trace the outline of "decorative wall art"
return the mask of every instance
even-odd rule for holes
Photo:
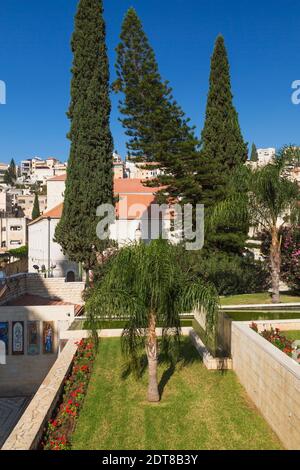
[[[52,354],[54,349],[53,345],[54,341],[54,322],[43,322],[43,353],[46,354]]]
[[[8,322],[0,322],[0,341],[1,341],[5,344],[6,350],[6,354],[10,353],[9,352],[8,350],[9,340],[9,326]]]
[[[38,355],[40,351],[39,342],[40,344],[39,322],[35,321],[29,321],[27,324],[27,354],[31,356]]]
[[[15,355],[23,355],[24,353],[24,322],[17,321],[19,322],[13,322],[12,325],[12,354]]]

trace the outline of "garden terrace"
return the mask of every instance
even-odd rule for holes
[[[182,341],[180,360],[174,368],[162,361],[159,368],[160,390],[162,400],[160,404],[150,404],[144,399],[147,380],[147,374],[142,375],[142,380],[138,381],[125,370],[121,353],[119,339],[106,339],[100,341],[100,347],[84,406],[79,418],[72,442],[73,450],[90,449],[152,449],[163,450],[171,448],[175,450],[194,449],[281,449],[282,445],[247,396],[233,372],[209,372],[203,365],[197,352],[188,338]]]

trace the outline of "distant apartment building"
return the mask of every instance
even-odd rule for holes
[[[113,170],[114,178],[117,179],[121,179],[125,177],[125,166],[124,161],[120,158],[122,157],[115,152],[114,151],[113,158]]]
[[[258,165],[261,166],[267,165],[269,163],[273,160],[276,154],[276,149],[274,148],[259,148],[261,149],[257,149],[258,159]]]
[[[125,165],[125,169],[126,177],[132,179],[138,179],[145,180],[152,179],[156,178],[164,172],[158,168],[159,164],[154,162],[137,162],[129,160],[126,160]]]
[[[0,241],[1,251],[4,252],[11,249],[16,248],[23,246],[27,244],[27,221],[25,217],[12,217],[0,216]]]
[[[67,164],[61,162],[55,158],[51,157],[44,159],[38,157],[21,161],[20,170],[20,176],[24,182],[39,183],[45,183],[47,179],[57,175],[65,174],[67,170]]]
[[[0,163],[0,183],[3,183],[4,181],[5,174],[9,167],[9,165],[4,163]]]
[[[32,213],[34,205],[35,195],[36,194],[31,194],[27,195],[21,195],[17,197],[17,203],[18,207],[22,210],[23,213],[26,218],[31,220],[32,218]],[[45,195],[39,195],[38,197],[39,201],[39,206],[41,215],[43,213],[44,213],[47,207],[47,196]]]

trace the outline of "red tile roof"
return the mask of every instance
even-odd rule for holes
[[[58,175],[54,177],[48,179],[47,181],[66,181],[67,175],[65,174],[61,175]]]

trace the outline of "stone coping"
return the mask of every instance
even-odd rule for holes
[[[286,354],[271,343],[265,339],[258,333],[251,329],[250,326],[252,322],[233,322],[231,327],[239,330],[249,338],[252,342],[256,344],[266,353],[274,359],[294,375],[300,386],[300,365]],[[261,325],[268,323],[271,327],[272,325],[275,327],[281,324],[286,324],[290,321],[284,320],[279,321],[275,320],[276,321],[266,321],[254,322]],[[299,330],[300,328],[300,320],[299,322]]]
[[[220,310],[224,311],[229,310],[239,310],[256,309],[269,310],[271,311],[276,310],[280,310],[283,308],[292,308],[296,307],[300,309],[300,302],[296,302],[294,303],[290,303],[268,304],[246,304],[238,305],[240,304],[228,305],[222,305],[220,306]]]
[[[60,333],[60,340],[68,340],[70,339],[79,340],[83,338],[87,338],[91,335],[89,330],[68,330]],[[122,329],[104,329],[102,330],[98,330],[98,334],[99,338],[108,338],[121,337],[124,330]],[[183,336],[188,336],[193,329],[192,327],[182,327],[181,332]],[[156,331],[158,336],[162,336],[162,328],[157,328]]]
[[[74,340],[69,340],[65,347],[30,403],[25,412],[8,438],[1,450],[32,450],[36,449],[42,436],[45,423],[51,416],[59,399],[65,379],[69,372],[72,365],[73,359],[78,347]]]
[[[212,370],[232,370],[232,359],[228,358],[221,358],[213,357],[200,338],[196,332],[192,328],[189,335],[193,343],[199,354],[203,360],[203,362],[207,369]]]

